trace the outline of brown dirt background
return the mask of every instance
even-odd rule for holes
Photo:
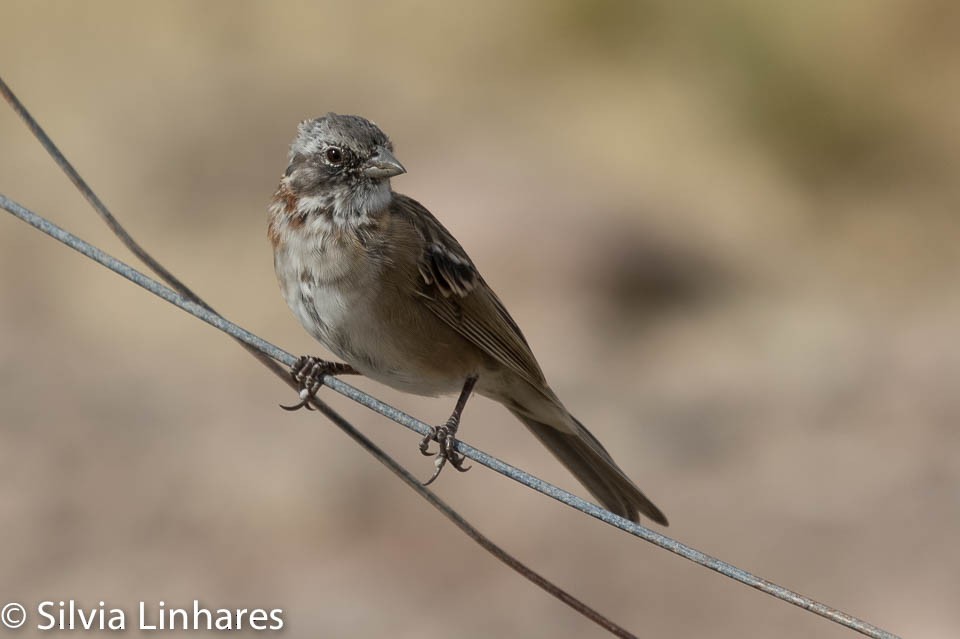
[[[909,637],[954,637],[960,624],[960,292],[960,179],[960,4],[946,0],[902,0],[788,3],[724,0],[697,7],[663,1],[510,3],[10,2],[0,4],[2,74],[135,237],[225,315],[292,352],[322,352],[298,326],[278,295],[265,233],[265,211],[297,122],[330,110],[363,114],[384,126],[409,170],[393,186],[427,204],[462,241],[523,328],[555,389],[671,518],[670,536]],[[139,600],[224,607],[283,607],[288,637],[602,637],[604,633],[496,563],[320,417],[278,410],[292,394],[227,338],[17,222],[4,218],[0,239],[0,598],[28,603],[57,598],[134,609]],[[852,633],[649,546],[478,468],[440,478],[436,491],[506,548],[638,635],[670,637],[851,637]],[[0,191],[110,251],[129,259],[9,110],[0,108]],[[463,439],[566,488],[581,489],[503,409],[482,399],[467,409]],[[427,477],[431,464],[416,453],[415,436],[328,392],[334,406],[418,473]],[[409,397],[361,380],[358,385],[430,422],[444,419],[453,401]]]

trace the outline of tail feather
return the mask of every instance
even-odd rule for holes
[[[659,524],[667,527],[668,521],[664,515],[634,484],[618,466],[600,442],[575,418],[570,418],[575,428],[573,433],[563,431],[519,412],[512,411],[542,443],[562,462],[597,500],[610,511],[638,523],[640,513]]]

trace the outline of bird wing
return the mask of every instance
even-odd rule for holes
[[[526,340],[502,303],[482,277],[465,251],[449,231],[421,204],[405,195],[393,194],[392,211],[409,222],[423,240],[423,250],[417,265],[423,283],[417,294],[424,305],[440,319],[480,349],[536,387],[541,388],[546,386],[543,374]]]

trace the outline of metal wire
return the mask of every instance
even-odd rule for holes
[[[853,616],[771,582],[638,524],[618,516],[458,440],[457,451],[474,461],[595,518],[737,581],[875,639],[899,639],[898,636]],[[148,277],[4,196],[0,193],[0,207],[33,226],[140,286],[287,366],[292,366],[296,358],[292,355]],[[327,376],[323,383],[337,392],[422,435],[430,433],[430,426],[336,378]]]
[[[517,573],[612,634],[623,639],[636,639],[631,633],[531,569],[495,543],[471,524],[454,509],[438,497],[393,458],[316,396],[308,399],[309,405],[317,410],[378,461],[390,470],[412,490],[429,503],[481,547]],[[0,77],[0,93],[97,213],[126,247],[180,295],[215,314],[214,309],[149,254],[125,229],[82,177],[4,81]],[[234,337],[236,342],[282,381],[295,389],[299,388],[285,367],[257,348]]]
[[[519,574],[620,639],[637,639],[636,636],[542,576],[518,560],[483,534],[397,462],[324,402],[314,397],[309,403],[438,510],[473,540],[499,560]],[[0,206],[35,227],[142,287],[229,334],[243,345],[275,364],[279,360],[289,367],[295,359],[290,354],[221,317],[200,300],[196,302],[157,282],[0,194]],[[325,377],[325,383],[336,382],[335,378]],[[290,383],[291,377],[284,373],[284,379]]]

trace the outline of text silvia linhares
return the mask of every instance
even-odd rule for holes
[[[182,630],[282,630],[284,623],[282,609],[240,608],[206,608],[198,600],[194,600],[191,608],[181,608],[167,607],[163,600],[155,604],[139,601],[137,609],[137,629],[147,631]],[[129,629],[127,612],[123,609],[109,606],[102,600],[94,608],[84,608],[73,600],[63,601],[42,601],[37,606],[38,621],[37,630],[124,630]]]

